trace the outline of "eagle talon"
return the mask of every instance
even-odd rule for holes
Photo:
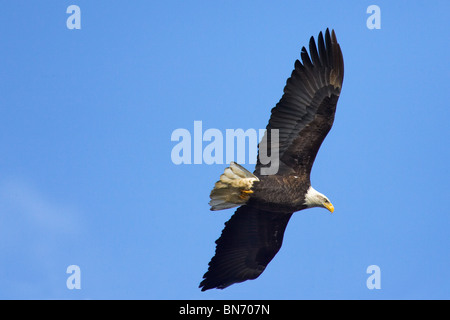
[[[241,195],[240,193],[239,198],[243,200],[247,200],[248,199],[250,194],[254,192],[250,190],[241,190]]]

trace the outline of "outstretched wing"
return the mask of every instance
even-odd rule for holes
[[[278,174],[309,174],[319,148],[333,124],[336,107],[343,81],[344,67],[342,53],[333,29],[331,35],[327,28],[324,39],[321,31],[318,37],[317,46],[312,36],[309,45],[310,57],[305,47],[302,48],[301,54],[302,64],[298,59],[295,63],[295,68],[287,81],[282,98],[272,110],[270,119],[266,129],[266,136],[259,145],[259,151],[255,174],[260,176],[262,167],[269,166],[264,159],[260,159],[262,147],[270,157],[272,141],[273,129],[278,129],[279,137],[278,144],[274,143],[274,148],[278,148],[280,164]]]
[[[225,227],[220,238],[216,242],[216,250],[215,255],[210,261],[208,270],[203,277],[204,278],[199,287],[204,291],[209,289],[216,288],[223,289],[233,284],[256,278],[260,275],[279,250],[281,248],[284,232],[292,213],[274,213],[260,210],[247,205],[239,207],[229,221],[225,223]]]

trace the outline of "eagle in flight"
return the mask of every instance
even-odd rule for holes
[[[334,208],[329,199],[311,186],[310,174],[314,160],[321,145],[332,126],[338,101],[342,87],[344,71],[343,56],[334,31],[330,33],[327,28],[325,36],[320,32],[317,39],[317,44],[312,36],[309,43],[309,54],[304,46],[301,51],[301,61],[295,61],[295,68],[287,81],[282,98],[271,111],[271,115],[265,134],[259,146],[257,164],[253,174],[233,161],[216,183],[210,195],[211,211],[239,207],[231,218],[227,221],[220,237],[216,242],[215,256],[210,260],[208,270],[204,275],[199,287],[203,291],[214,288],[223,289],[233,284],[256,278],[262,273],[281,247],[285,230],[290,218],[294,212],[313,207],[323,207],[333,212]],[[262,159],[263,147],[266,155],[278,152],[278,171],[274,174],[264,174],[269,164]]]

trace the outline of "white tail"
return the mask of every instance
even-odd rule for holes
[[[226,168],[219,181],[217,181],[210,195],[211,200],[209,203],[212,211],[226,209],[236,207],[246,203],[253,192],[251,189],[255,181],[259,181],[258,177],[257,177],[240,165],[234,162],[230,162],[230,167]]]

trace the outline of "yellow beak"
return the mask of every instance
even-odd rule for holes
[[[324,203],[324,207],[330,211],[332,214],[334,211],[334,207],[329,201],[328,203]]]

